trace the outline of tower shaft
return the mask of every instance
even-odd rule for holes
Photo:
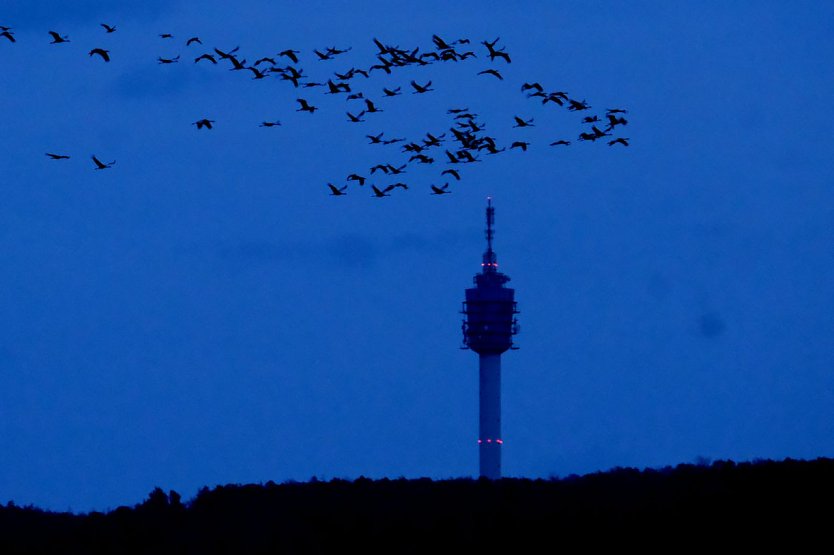
[[[499,479],[501,475],[501,448],[503,441],[501,437],[501,379],[500,354],[480,354],[479,359],[479,475],[491,479]]]

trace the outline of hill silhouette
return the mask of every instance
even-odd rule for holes
[[[793,548],[818,539],[829,543],[834,487],[834,459],[821,458],[811,461],[790,460],[741,463],[720,460],[709,465],[684,464],[658,469],[617,468],[606,472],[548,480],[504,479],[497,481],[463,479],[436,481],[425,479],[340,480],[220,486],[202,489],[194,499],[184,503],[179,494],[155,488],[143,503],[103,513],[76,514],[51,512],[32,507],[0,506],[0,553],[340,553],[347,549],[391,553],[470,552],[476,549],[503,549],[510,553],[592,550],[608,546],[653,546],[676,551],[697,546],[714,549],[731,546],[771,545],[772,541],[790,541]]]

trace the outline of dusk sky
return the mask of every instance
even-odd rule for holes
[[[707,460],[834,456],[834,4],[827,2],[389,2],[51,1],[2,0],[0,25],[11,27],[16,42],[0,38],[0,501],[82,512],[138,503],[156,486],[190,497],[203,485],[358,477],[457,478],[477,475],[477,354],[461,349],[461,300],[481,265],[486,197],[496,206],[495,251],[519,303],[520,349],[503,354],[504,475],[545,478],[625,466],[652,467]],[[325,81],[335,73],[377,64],[375,42],[432,53],[435,33],[478,57],[353,77],[349,84],[384,110],[351,124],[344,113],[361,111],[362,101],[236,70],[226,61],[193,63],[198,55],[233,49],[248,63],[293,48],[307,80]],[[518,140],[531,143],[458,166],[461,182],[444,175],[453,108],[470,108],[503,148]],[[371,165],[408,161],[401,144],[369,145],[368,134],[416,141],[446,131],[445,144],[431,152],[434,164],[412,163],[394,179],[368,174]],[[604,116],[607,108],[627,109],[627,122],[599,141],[577,141],[585,115]],[[525,81],[587,101],[592,109],[575,113],[521,93]],[[491,60],[482,41],[498,38],[513,61]],[[408,183],[384,198],[372,198],[370,184]],[[312,51],[329,47],[352,50],[323,62]],[[415,95],[409,81],[432,82],[433,91]],[[307,98],[319,111],[298,113],[297,98]],[[431,195],[430,186],[448,182],[451,194]],[[327,183],[348,187],[344,196],[330,197]],[[370,178],[364,187],[344,179],[355,172]],[[95,48],[109,49],[110,63],[87,53]],[[90,155],[116,165],[96,172]],[[534,120],[534,127],[514,128],[514,116]],[[403,87],[401,96],[384,98],[382,88]],[[191,125],[204,117],[215,121],[211,130]],[[50,45],[50,29],[71,39]],[[631,146],[606,144],[615,137],[628,137]],[[69,160],[49,160],[45,152],[69,155]],[[497,69],[504,80],[479,71]]]

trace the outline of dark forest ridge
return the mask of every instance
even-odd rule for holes
[[[542,545],[555,549],[578,545],[588,547],[635,544],[692,545],[730,539],[749,545],[781,538],[799,541],[827,537],[830,526],[830,501],[834,492],[834,459],[821,458],[811,461],[786,460],[745,463],[718,461],[710,465],[685,464],[659,469],[616,468],[607,472],[549,480],[505,479],[497,481],[465,479],[434,481],[427,479],[340,480],[220,486],[202,489],[194,499],[184,504],[177,493],[155,489],[143,503],[103,513],[75,514],[47,512],[32,507],[0,506],[0,553],[273,553],[340,552],[351,545],[389,552],[471,552],[474,547],[500,547],[518,552],[539,552]]]

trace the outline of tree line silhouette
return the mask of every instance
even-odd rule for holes
[[[672,552],[704,547],[772,545],[775,540],[787,540],[797,550],[803,542],[830,541],[831,501],[834,490],[834,458],[809,461],[792,460],[739,463],[727,461],[643,470],[623,468],[581,476],[547,479],[457,480],[366,479],[232,485],[201,489],[194,499],[184,503],[179,494],[155,488],[141,504],[109,511],[80,514],[52,512],[13,504],[0,505],[0,553],[179,553],[337,553],[358,549],[363,552],[418,553],[503,549],[508,553],[591,551],[609,547],[654,546]]]

